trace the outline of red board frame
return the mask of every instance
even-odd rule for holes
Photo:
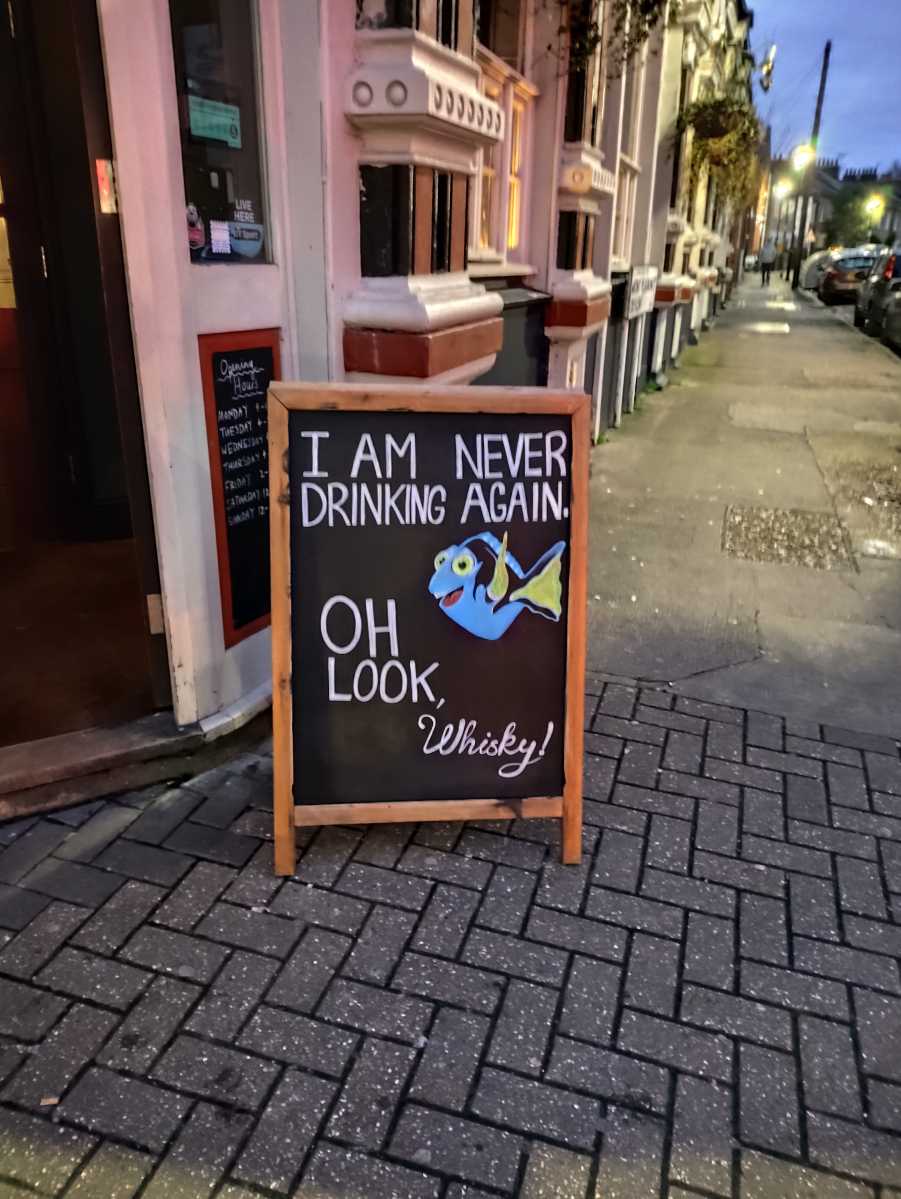
[[[270,348],[273,355],[274,382],[280,380],[281,372],[279,327],[253,330],[198,335],[207,442],[213,503],[224,643],[227,650],[271,624],[271,612],[237,629],[234,624],[232,595],[225,510],[225,501],[212,364],[213,354],[225,351]]]

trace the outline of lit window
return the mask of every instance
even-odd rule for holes
[[[520,238],[521,200],[522,140],[523,135],[524,107],[521,103],[513,101],[510,141],[510,166],[508,187],[507,249],[514,249],[518,247]]]

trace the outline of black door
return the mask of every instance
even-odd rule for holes
[[[549,343],[544,331],[545,312],[548,300],[546,294],[522,287],[498,288],[504,300],[503,320],[504,324],[503,344],[491,369],[473,382],[480,385],[525,386],[546,386],[548,375]]]

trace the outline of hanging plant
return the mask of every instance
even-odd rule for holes
[[[691,174],[694,184],[705,165],[716,182],[719,193],[736,207],[744,207],[753,201],[757,182],[761,133],[760,123],[749,97],[734,87],[727,95],[702,98],[687,106],[678,119],[676,129],[679,137],[690,127],[693,131]]]
[[[605,39],[604,21],[607,21],[607,69],[610,79],[620,75],[628,62],[647,41],[669,7],[671,13],[678,0],[556,0],[560,10],[559,30],[569,74],[584,71]]]

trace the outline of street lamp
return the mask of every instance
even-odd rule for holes
[[[791,152],[791,161],[793,169],[797,172],[802,172],[813,162],[816,156],[816,151],[813,145],[806,143],[798,146]]]
[[[885,206],[885,201],[884,197],[878,194],[872,194],[866,201],[864,207],[866,212],[875,219],[880,219]]]
[[[774,193],[778,200],[782,200],[789,195],[792,189],[792,184],[788,179],[782,178],[774,185]]]

